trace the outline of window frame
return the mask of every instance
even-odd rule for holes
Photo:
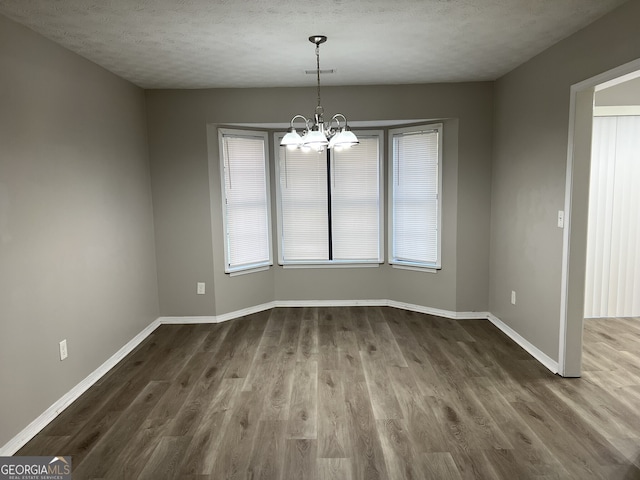
[[[441,121],[434,123],[426,123],[398,128],[388,129],[388,136],[388,243],[389,247],[388,256],[388,263],[394,267],[425,272],[436,273],[442,269],[442,220],[443,198],[442,192],[443,178],[443,139],[444,125]],[[409,133],[429,132],[438,131],[438,154],[437,219],[436,224],[437,258],[435,263],[412,260],[405,260],[397,258],[395,254],[394,213],[394,200],[395,196],[394,173],[395,164],[394,159],[394,136]]]
[[[274,132],[273,136],[274,140],[276,206],[278,249],[278,264],[286,268],[333,268],[366,267],[376,267],[385,262],[385,195],[384,172],[385,132],[381,129],[373,130],[359,130],[355,132],[359,138],[378,138],[378,144],[378,249],[378,259],[357,260],[355,259],[345,260],[284,260],[283,255],[283,235],[282,205],[280,187],[280,142],[286,132]],[[308,152],[309,155],[318,154],[315,152]],[[332,155],[331,162],[335,160]]]
[[[272,211],[271,196],[270,167],[268,132],[260,130],[247,130],[231,128],[218,128],[219,161],[221,192],[223,246],[224,246],[225,273],[231,276],[262,271],[269,269],[273,264],[272,222],[271,209]],[[261,139],[263,143],[264,155],[264,172],[265,178],[267,238],[268,259],[263,261],[240,265],[232,266],[230,261],[229,230],[227,219],[227,212],[226,203],[227,195],[225,177],[225,147],[224,136],[238,138],[242,138]]]

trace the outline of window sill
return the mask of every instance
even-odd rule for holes
[[[392,267],[403,270],[408,270],[421,272],[425,273],[429,273],[438,274],[441,268],[430,267],[426,267],[415,265],[395,264],[391,264]]]
[[[248,274],[255,273],[268,270],[271,266],[272,265],[264,265],[262,266],[252,267],[245,269],[240,270],[236,270],[229,272],[224,272],[227,274],[232,277],[237,276]]]
[[[288,269],[319,269],[330,268],[328,269],[337,268],[375,268],[379,267],[380,263],[366,263],[321,263],[299,264],[280,264],[283,268]]]

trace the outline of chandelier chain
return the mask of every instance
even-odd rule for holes
[[[316,51],[317,67],[316,72],[317,70],[317,107],[321,107],[320,83],[320,70],[319,49],[319,43],[316,43]]]

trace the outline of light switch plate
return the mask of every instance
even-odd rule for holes
[[[60,361],[65,360],[68,356],[67,344],[67,340],[65,339],[59,342]]]

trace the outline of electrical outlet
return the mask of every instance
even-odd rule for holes
[[[515,305],[516,303],[516,293],[517,292],[513,291],[511,293],[511,304]]]
[[[205,293],[205,283],[203,282],[197,282],[197,294],[200,295],[204,295]]]
[[[68,357],[67,340],[65,339],[59,342],[60,361],[64,360]]]
[[[558,211],[558,215],[557,224],[558,228],[564,228],[564,211],[560,210]]]

